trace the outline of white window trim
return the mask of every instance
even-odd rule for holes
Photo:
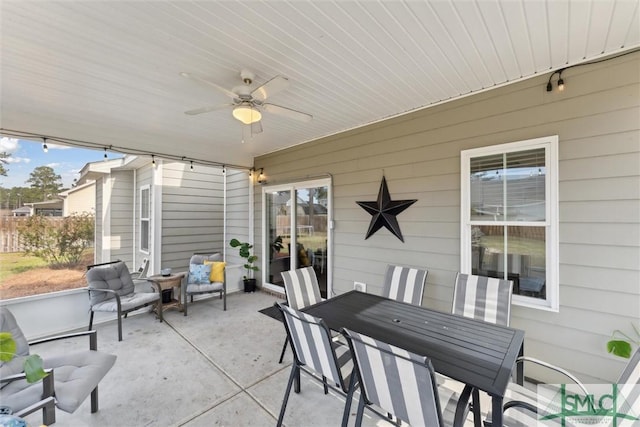
[[[559,179],[558,156],[558,135],[550,136],[466,150],[461,151],[461,259],[460,270],[464,273],[471,273],[471,225],[469,204],[470,190],[470,159],[474,157],[485,156],[545,147],[546,179],[546,220],[544,224],[546,231],[546,300],[513,294],[512,304],[516,305],[555,312],[559,312],[559,264],[558,183]],[[541,226],[541,222],[514,222],[514,225],[525,226]],[[496,225],[493,221],[482,222],[474,221],[474,225]]]
[[[149,184],[145,184],[139,188],[139,198],[140,202],[139,209],[139,251],[145,254],[150,254],[151,244],[151,190]],[[148,195],[149,205],[147,210],[149,217],[143,217],[142,203],[143,199],[142,194],[144,190],[148,191]],[[148,248],[144,249],[142,243],[142,221],[147,221],[148,225],[147,240],[147,247]]]

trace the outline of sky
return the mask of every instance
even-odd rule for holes
[[[104,160],[104,151],[69,147],[47,142],[48,152],[44,153],[42,140],[36,142],[20,139],[1,137],[0,142],[0,152],[5,152],[9,154],[8,163],[4,165],[8,171],[6,176],[0,176],[0,186],[8,189],[14,187],[29,187],[30,185],[25,182],[36,167],[41,166],[50,166],[56,174],[61,176],[64,188],[71,188],[74,179],[79,178],[79,172],[86,163]],[[109,160],[122,156],[112,153],[108,153]]]

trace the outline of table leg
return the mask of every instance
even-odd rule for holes
[[[499,396],[493,395],[492,398],[492,422],[491,427],[503,427],[503,408],[502,410],[503,402],[503,398]]]
[[[524,363],[516,363],[516,383],[519,385],[524,385]],[[520,358],[520,357],[524,356],[524,341],[520,349],[518,357]]]

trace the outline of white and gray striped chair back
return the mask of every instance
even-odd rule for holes
[[[321,301],[322,300],[316,275],[312,266],[299,269],[281,272],[284,281],[285,289],[288,305],[294,309],[298,310]]]
[[[388,265],[385,276],[382,295],[388,298],[416,305],[421,305],[424,291],[425,283],[428,271],[419,269],[392,265]]]
[[[360,382],[361,391],[367,403],[376,405],[385,411],[415,426],[443,426],[442,415],[438,394],[437,384],[433,368],[429,359],[344,328],[343,333],[348,340]]]
[[[452,313],[454,314],[485,321],[496,324],[508,326],[510,321],[510,316],[513,281],[490,277],[473,275],[458,273],[456,278],[453,301]]]
[[[292,343],[294,354],[300,364],[326,378],[341,388],[346,391],[347,387],[340,368],[344,363],[339,362],[335,352],[329,329],[321,319],[306,314],[279,303],[278,304],[283,314],[288,335]],[[345,356],[348,357],[348,351]]]
[[[618,401],[620,405],[617,413],[624,414],[628,414],[634,417],[640,416],[640,346],[631,357],[626,367],[622,373],[618,381]],[[627,427],[636,426],[639,421],[625,418],[618,418],[616,423],[612,422],[610,426]]]

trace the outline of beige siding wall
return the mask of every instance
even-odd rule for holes
[[[94,262],[97,263],[103,262],[102,252],[103,248],[103,235],[102,233],[104,222],[102,215],[103,209],[103,178],[96,179],[95,188],[95,227],[94,250]]]
[[[109,201],[104,201],[111,203],[111,223],[110,230],[111,252],[111,259],[105,261],[111,261],[119,259],[125,261],[131,271],[135,271],[137,267],[134,263],[131,250],[133,243],[133,212],[131,203],[134,186],[133,171],[112,171],[111,176],[112,184],[111,197]]]
[[[95,183],[94,184],[83,187],[69,193],[69,194],[64,201],[64,209],[63,216],[69,216],[73,214],[80,214],[84,213],[91,214],[95,213],[96,194]]]
[[[240,258],[238,254],[238,249],[229,247],[229,241],[233,238],[243,241],[250,241],[249,222],[249,173],[245,170],[233,170],[227,169],[227,229],[225,243],[226,258],[228,263],[238,265],[243,264],[244,259]],[[245,274],[243,270],[238,274]]]
[[[223,238],[224,225],[223,220],[223,192],[224,186],[222,169],[218,167],[211,167],[200,165],[194,165],[194,171],[190,170],[190,165],[178,162],[164,162],[163,167],[162,190],[162,247],[161,260],[162,268],[168,267],[184,270],[188,267],[189,258],[195,252],[221,251],[224,245]]]
[[[429,269],[424,305],[439,310],[450,311],[454,277],[460,266],[460,150],[559,134],[560,310],[556,313],[514,306],[511,325],[526,331],[526,354],[570,368],[586,381],[615,380],[625,362],[607,354],[604,346],[614,328],[631,330],[630,322],[640,320],[640,58],[639,52],[615,60],[569,69],[562,74],[566,84],[565,92],[545,92],[547,75],[475,95],[255,159],[256,167],[263,168],[270,183],[285,182],[298,177],[329,173],[333,175],[335,226],[333,284],[337,294],[353,288],[353,280],[367,282],[369,292],[378,292],[387,263],[420,266]],[[398,216],[405,244],[383,229],[365,241],[364,237],[371,217],[354,202],[375,200],[383,173],[386,177],[392,199],[418,199],[416,203]],[[537,369],[527,369],[527,375],[553,381]],[[261,217],[260,194],[256,190],[256,218]]]

